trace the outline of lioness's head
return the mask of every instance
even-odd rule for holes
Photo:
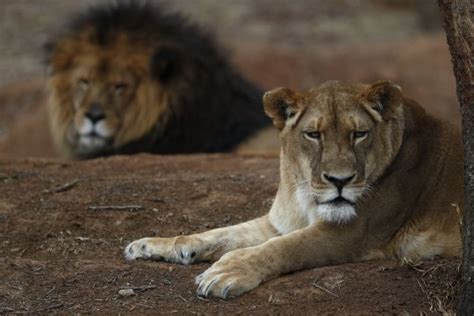
[[[393,160],[400,148],[403,136],[404,122],[401,89],[391,82],[380,82],[370,85],[353,85],[332,81],[305,92],[300,93],[284,88],[279,88],[266,93],[264,97],[265,110],[280,131],[282,143],[281,155],[282,181],[289,183],[299,206],[306,212],[310,212],[325,221],[342,223],[347,222],[356,216],[357,204],[362,196],[370,190],[371,186],[383,173]]]

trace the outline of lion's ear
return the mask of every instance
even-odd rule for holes
[[[295,116],[299,111],[297,103],[297,94],[293,91],[287,88],[277,88],[264,94],[263,99],[265,113],[272,119],[274,124],[279,130],[283,129],[287,121]]]
[[[365,90],[363,94],[363,98],[369,111],[373,114],[378,115],[378,117],[386,121],[390,120],[393,116],[397,108],[402,105],[403,98],[400,86],[397,85],[389,81],[380,81],[371,85]]]
[[[68,70],[73,66],[74,59],[77,54],[78,47],[72,41],[65,39],[61,39],[55,42],[51,40],[43,44],[43,49],[45,54],[44,58],[44,62],[47,67],[47,74],[50,75]]]
[[[152,79],[164,82],[171,78],[177,71],[178,63],[178,52],[174,49],[170,47],[158,47],[154,52],[151,57],[150,62],[150,71]]]

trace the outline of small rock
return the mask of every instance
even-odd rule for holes
[[[135,295],[135,293],[133,289],[122,289],[118,291],[118,293],[121,297],[122,296],[126,297]]]

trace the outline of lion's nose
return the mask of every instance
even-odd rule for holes
[[[352,174],[354,175],[343,177],[345,176],[332,176],[325,173],[323,173],[323,179],[326,181],[335,185],[339,192],[340,194],[342,190],[344,186],[345,186],[353,180],[355,176],[355,174]]]
[[[89,109],[85,114],[86,117],[92,121],[92,123],[96,123],[101,120],[105,118],[105,114],[100,104],[98,103],[92,103]]]

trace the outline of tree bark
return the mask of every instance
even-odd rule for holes
[[[458,297],[457,311],[459,315],[474,315],[474,200],[474,82],[473,65],[474,61],[473,54],[474,37],[473,32],[474,0],[438,0],[443,20],[443,25],[446,32],[448,44],[450,49],[457,86],[457,94],[461,109],[464,148],[465,198],[465,204],[463,220],[463,243],[462,276]]]

